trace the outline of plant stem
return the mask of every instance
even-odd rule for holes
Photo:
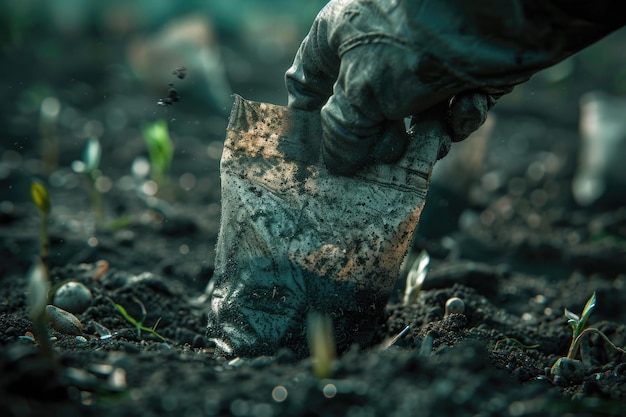
[[[100,194],[96,187],[95,179],[89,177],[88,179],[90,195],[92,204],[92,209],[94,214],[96,226],[97,230],[103,224],[104,220],[104,215],[102,205],[102,199]]]
[[[582,341],[582,337],[592,332],[596,333],[600,336],[614,349],[622,353],[622,354],[626,354],[626,350],[623,349],[617,346],[601,331],[595,328],[587,328],[580,333],[573,341],[566,357],[569,359],[574,359],[578,352]]]
[[[50,361],[54,361],[54,351],[52,345],[50,341],[47,322],[47,318],[44,312],[37,317],[33,322],[33,333],[34,333],[39,346],[39,351],[42,356]]]
[[[46,212],[42,212],[41,225],[41,232],[40,253],[40,257],[42,262],[47,266],[48,262],[49,250],[49,240],[47,224],[48,222],[48,216]]]

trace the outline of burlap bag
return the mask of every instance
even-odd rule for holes
[[[208,337],[216,343],[218,353],[228,356],[254,356],[274,353],[280,346],[289,346],[301,356],[306,354],[305,326],[307,313],[312,310],[330,315],[334,322],[336,342],[340,351],[355,343],[365,346],[369,343],[389,298],[424,204],[432,168],[437,158],[443,129],[436,123],[422,126],[414,132],[406,155],[397,164],[372,166],[362,170],[355,177],[331,176],[319,159],[321,132],[319,113],[249,101],[237,96],[232,110],[221,161],[222,217],[216,255],[216,268],[211,287]]]

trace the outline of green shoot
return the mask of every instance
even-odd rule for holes
[[[131,316],[122,305],[116,303],[111,300],[111,301],[120,314],[123,316],[126,321],[133,325],[137,329],[138,335],[141,339],[141,331],[145,331],[153,335],[162,340],[167,342],[167,339],[158,333],[157,333],[156,329],[161,319],[159,318],[156,322],[152,327],[146,327],[144,324],[147,314],[146,309],[144,305],[140,300],[133,296],[133,299],[139,306],[143,315],[140,321]]]
[[[92,207],[97,225],[101,225],[104,217],[101,196],[97,188],[97,181],[102,175],[102,174],[98,167],[101,159],[101,146],[99,140],[96,138],[91,138],[86,144],[83,155],[83,161],[74,161],[72,164],[72,169],[76,172],[84,175],[87,180]]]
[[[322,379],[331,376],[332,372],[332,367],[336,357],[336,349],[332,319],[328,316],[320,313],[310,312],[307,318],[307,337],[312,361],[313,371],[316,377]]]
[[[591,327],[587,327],[587,322],[590,315],[596,305],[596,291],[592,295],[588,300],[580,316],[566,309],[564,313],[572,330],[572,340],[566,357],[558,358],[551,368],[550,373],[556,384],[560,380],[582,380],[583,366],[583,362],[579,361],[575,359],[580,349],[584,336],[594,333],[601,337],[605,342],[615,350],[622,354],[626,354],[626,350],[615,345],[601,330]]]
[[[43,183],[36,179],[31,182],[31,196],[33,201],[41,213],[40,246],[40,257],[45,266],[47,263],[49,252],[49,239],[47,225],[51,206],[49,193]]]
[[[588,300],[580,316],[577,315],[566,309],[564,314],[568,319],[568,323],[573,331],[572,341],[566,357],[569,359],[574,359],[579,351],[583,338],[586,334],[596,333],[608,344],[614,349],[626,355],[626,350],[623,349],[617,346],[601,331],[596,328],[587,327],[587,321],[596,304],[596,291],[592,295]]]
[[[169,133],[167,122],[161,119],[143,127],[142,132],[148,151],[151,164],[151,178],[159,184],[163,184],[167,180],[174,152],[174,146]]]
[[[403,330],[394,336],[385,341],[382,345],[383,349],[388,349],[409,332],[410,328],[410,326],[406,325]]]
[[[54,351],[50,342],[48,328],[48,319],[46,313],[46,306],[48,303],[48,295],[50,288],[50,281],[48,275],[48,269],[42,260],[38,260],[28,273],[28,297],[29,315],[33,324],[33,332],[38,343],[39,351],[43,357],[52,360],[54,357]]]
[[[422,251],[413,262],[407,276],[405,289],[403,299],[403,305],[408,306],[416,302],[418,295],[421,290],[423,282],[429,270],[430,256],[426,251]]]
[[[585,329],[589,317],[596,305],[596,291],[592,295],[588,300],[580,316],[577,315],[567,309],[564,310],[564,316],[568,319],[568,323],[572,329],[573,333],[572,336],[572,340],[567,357],[573,359],[576,353],[575,348],[577,340]]]

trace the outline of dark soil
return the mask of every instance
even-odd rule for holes
[[[422,221],[446,227],[419,229],[411,256],[425,249],[431,256],[431,269],[415,304],[403,307],[400,292],[390,302],[373,346],[351,349],[335,362],[331,378],[319,380],[312,372],[310,359],[297,360],[289,350],[281,350],[273,357],[227,360],[215,356],[204,335],[207,306],[202,294],[212,275],[220,206],[219,155],[228,109],[213,110],[181,92],[179,102],[161,108],[155,103],[169,93],[148,91],[139,83],[129,81],[109,66],[117,65],[114,48],[94,62],[69,54],[65,70],[48,74],[63,108],[72,110],[57,125],[61,158],[50,170],[41,164],[39,115],[12,105],[22,91],[21,80],[30,75],[3,69],[11,88],[4,108],[0,171],[0,415],[5,416],[238,416],[549,416],[626,415],[626,357],[593,334],[583,348],[584,376],[574,380],[554,380],[548,371],[558,358],[566,354],[572,337],[563,309],[579,313],[594,290],[599,302],[589,321],[617,346],[626,347],[626,213],[620,205],[582,209],[572,201],[570,185],[578,156],[578,96],[592,87],[620,91],[605,75],[624,64],[623,31],[573,60],[575,70],[558,83],[539,77],[495,106],[493,131],[471,193],[445,196],[445,185],[435,183]],[[29,271],[38,252],[40,217],[28,194],[32,177],[41,178],[51,191],[52,207],[50,218],[50,276],[53,285],[70,279],[85,284],[93,294],[89,307],[77,316],[84,326],[81,337],[51,331],[55,354],[52,359],[41,356],[33,339],[26,298]],[[159,118],[168,120],[176,150],[168,184],[162,184],[156,195],[145,195],[146,178],[131,175],[131,165],[138,156],[147,156],[139,130],[141,123]],[[77,137],[72,129],[91,120],[103,123],[101,171],[113,184],[103,195],[105,225],[96,225],[85,182],[69,168],[73,160],[81,159],[86,137]],[[287,57],[268,66],[233,38],[228,46],[261,72],[245,82],[232,81],[233,89],[247,98],[283,104],[282,74],[291,61]],[[131,326],[113,306],[120,303],[134,318],[142,318],[140,302],[148,313],[143,324],[156,330],[165,340]],[[465,300],[465,313],[444,318],[444,304],[452,295]],[[129,121],[117,130],[108,129],[106,119],[121,110]],[[35,74],[25,57],[17,51],[12,57],[16,67]],[[595,56],[608,56],[610,64],[591,74]],[[384,343],[408,326],[410,330],[388,349]],[[170,76],[175,86],[194,81],[191,70],[183,80]],[[541,168],[541,176],[528,167]],[[176,68],[162,68],[168,75]]]

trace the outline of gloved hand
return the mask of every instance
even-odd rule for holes
[[[402,119],[407,116],[445,118],[452,140],[462,140],[483,123],[487,112],[500,96],[511,91],[514,85],[524,82],[534,73],[558,62],[623,25],[626,20],[616,9],[617,2],[606,0],[594,3],[556,0],[482,0],[478,3],[458,0],[331,0],[317,17],[298,51],[293,64],[285,75],[290,107],[308,110],[321,109],[323,134],[322,155],[328,169],[335,174],[350,175],[369,163],[395,161],[404,153],[407,139]]]

